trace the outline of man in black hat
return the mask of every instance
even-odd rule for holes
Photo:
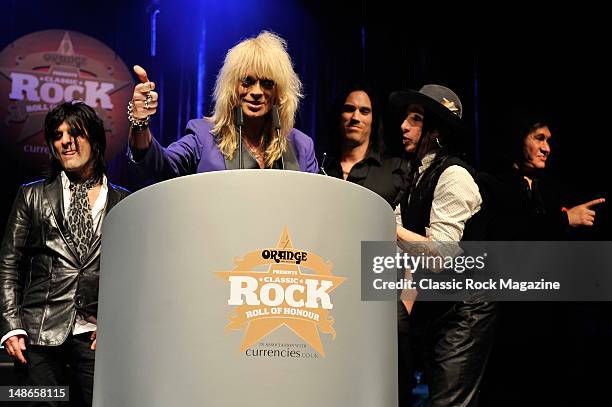
[[[445,242],[459,241],[466,237],[469,229],[469,222],[481,208],[482,198],[471,167],[459,158],[466,131],[461,121],[462,107],[460,99],[452,90],[440,85],[426,85],[417,92],[412,90],[394,92],[390,98],[390,103],[404,118],[401,127],[405,151],[412,156],[413,176],[400,204],[402,225],[398,225],[398,242],[411,242],[428,241]],[[412,315],[414,331],[422,331],[423,355],[426,381],[428,385],[432,406],[474,406],[477,402],[479,387],[490,350],[496,319],[496,304],[465,300],[453,304],[416,303]],[[406,302],[407,308],[412,306]]]
[[[23,185],[19,190],[13,206],[0,252],[0,328],[1,342],[10,356],[14,359],[20,385],[41,386],[66,386],[70,383],[68,367],[79,385],[70,389],[69,396],[73,406],[91,405],[92,401],[101,241],[101,224],[110,209],[128,194],[127,190],[109,183],[105,174],[104,155],[106,143],[104,124],[94,110],[83,102],[58,104],[45,118],[45,138],[50,151],[51,169],[47,179]],[[35,405],[58,405],[54,401]]]

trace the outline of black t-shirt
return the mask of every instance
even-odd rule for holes
[[[394,208],[399,201],[403,188],[405,188],[409,165],[406,160],[396,157],[388,157],[384,158],[377,152],[369,151],[363,160],[353,165],[347,178],[347,181],[355,183],[369,189],[382,197]],[[330,158],[323,168],[325,174],[331,176],[342,179],[343,174],[339,159],[335,158]]]

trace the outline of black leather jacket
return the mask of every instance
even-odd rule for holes
[[[96,315],[100,264],[100,236],[96,237],[85,260],[80,262],[64,222],[61,179],[58,175],[54,180],[39,181],[22,186],[19,190],[13,206],[0,252],[0,337],[15,329],[24,329],[28,335],[28,343],[32,345],[56,346],[62,344],[70,333],[78,310],[82,315]],[[106,214],[115,204],[128,195],[128,191],[108,183]]]

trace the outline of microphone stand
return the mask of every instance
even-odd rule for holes
[[[239,169],[243,169],[242,150],[242,128],[244,125],[244,121],[243,112],[241,106],[236,106],[234,114],[235,124],[237,128],[239,140],[238,141],[238,151]]]
[[[280,135],[281,125],[279,111],[278,105],[273,105],[271,110],[272,114],[273,126],[275,128],[276,134],[278,139],[280,139]],[[283,156],[281,154],[281,166],[283,170],[285,169]]]

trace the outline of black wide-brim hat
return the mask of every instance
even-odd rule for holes
[[[411,90],[402,90],[391,93],[389,100],[390,105],[395,114],[405,117],[407,108],[411,105],[415,104],[423,106],[425,112],[431,113],[436,116],[452,130],[461,134],[465,133],[466,128],[461,119],[463,112],[462,104],[457,94],[450,89],[441,85],[429,84],[422,87],[419,91]]]

